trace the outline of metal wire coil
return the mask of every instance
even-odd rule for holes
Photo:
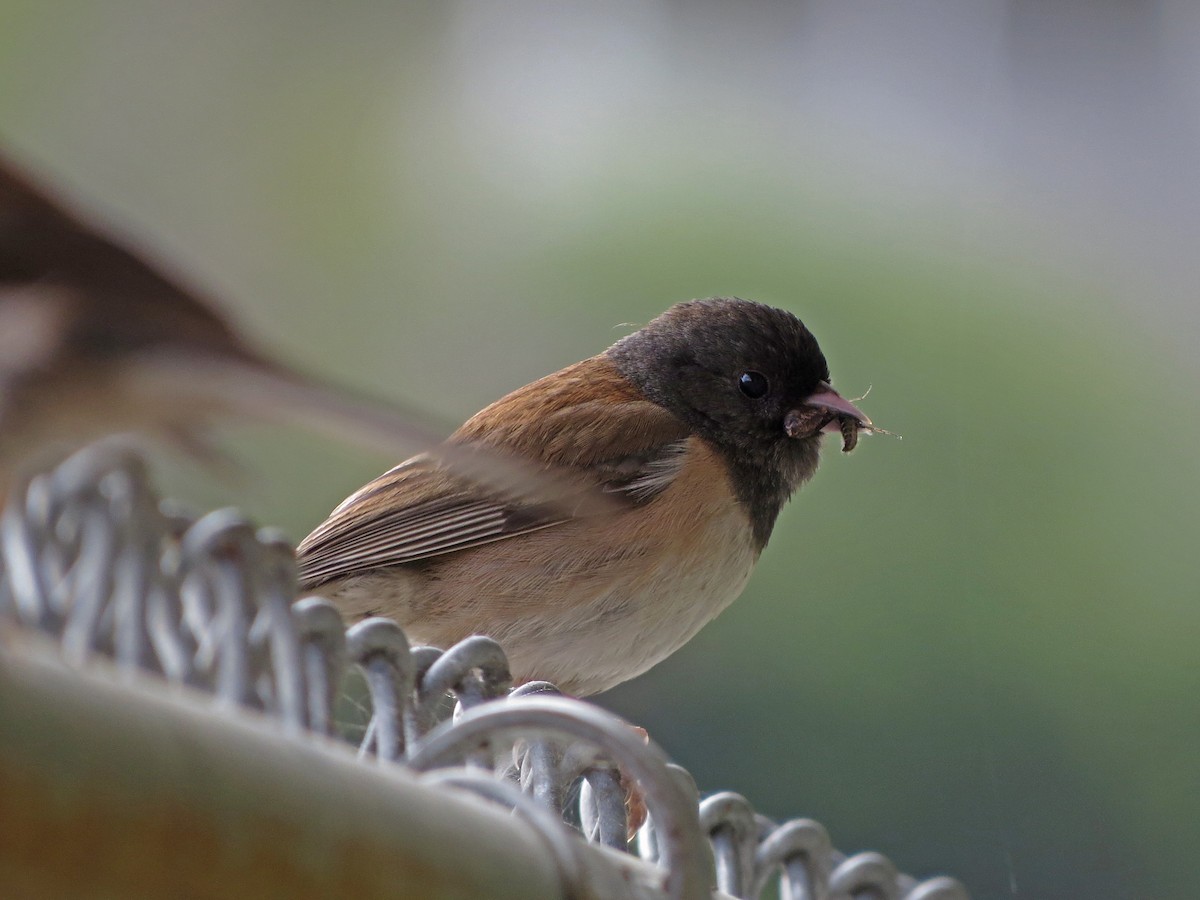
[[[448,789],[469,790],[516,811],[542,833],[558,859],[566,896],[589,896],[584,840],[635,853],[664,869],[663,886],[669,897],[709,897],[712,887],[737,898],[757,898],[774,879],[783,899],[967,900],[967,891],[953,878],[912,879],[879,853],[839,854],[820,824],[803,818],[778,824],[756,814],[744,797],[726,791],[699,802],[693,779],[625,722],[593,705],[559,696],[552,684],[532,683],[513,690],[505,653],[493,639],[477,635],[449,648],[412,647],[393,621],[375,617],[346,628],[334,606],[317,596],[295,601],[296,579],[293,549],[277,531],[254,528],[234,510],[218,510],[194,520],[158,501],[140,455],[116,442],[103,442],[22,483],[0,518],[0,618],[54,638],[64,659],[78,665],[97,655],[110,658],[132,676],[154,675],[207,692],[217,707],[245,707],[267,715],[289,734],[337,735],[357,743],[362,764],[407,766]],[[626,785],[634,782],[650,814],[632,846],[627,839]],[[346,684],[361,677],[361,729],[347,722]]]

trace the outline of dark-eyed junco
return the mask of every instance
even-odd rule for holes
[[[443,647],[474,633],[489,633],[505,647],[517,682],[545,678],[575,696],[596,693],[637,675],[678,649],[741,593],[787,499],[817,468],[822,432],[842,432],[846,450],[872,422],[831,388],[827,363],[813,335],[789,312],[738,299],[707,299],[678,304],[608,350],[520,388],[476,414],[452,435],[449,442],[497,448],[599,488],[619,501],[614,509],[573,515],[497,494],[446,472],[434,458],[409,459],[353,494],[301,543],[298,553],[303,588],[325,594],[353,619],[379,614],[394,617],[415,641]]]
[[[54,446],[66,449],[104,434],[122,431],[147,432],[204,453],[203,429],[226,414],[294,422],[392,453],[411,452],[438,444],[446,432],[405,411],[328,386],[271,361],[243,339],[214,306],[92,225],[87,225],[0,155],[0,498],[18,462]]]

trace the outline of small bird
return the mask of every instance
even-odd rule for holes
[[[506,649],[515,681],[546,680],[579,697],[606,690],[647,670],[683,645],[741,593],[786,501],[816,471],[822,433],[841,433],[847,452],[873,423],[831,387],[827,362],[809,330],[792,313],[746,300],[721,298],[681,302],[600,354],[521,387],[474,415],[451,436],[447,443],[488,448],[530,460],[617,500],[611,509],[574,512],[496,493],[445,469],[435,457],[417,456],[395,467],[345,499],[297,548],[302,588],[331,598],[350,619],[390,615],[418,642],[444,647],[475,633],[490,634]]]
[[[434,447],[447,433],[427,418],[329,386],[271,360],[244,339],[214,305],[104,233],[99,226],[86,224],[0,155],[0,499],[19,466],[51,449],[67,450],[105,434],[121,432],[151,433],[203,458],[211,453],[203,433],[214,420],[231,416],[295,423],[393,454]],[[473,467],[464,455],[460,470],[485,474],[495,461],[482,459]]]

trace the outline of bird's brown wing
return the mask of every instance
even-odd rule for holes
[[[553,526],[596,510],[594,505],[584,509],[599,488],[624,506],[647,502],[670,484],[686,459],[688,427],[664,409],[637,396],[620,377],[614,378],[607,360],[599,356],[529,385],[488,407],[456,432],[455,439],[531,458],[559,477],[577,482],[581,506],[576,512],[558,496],[549,504],[527,496],[502,496],[450,475],[430,458],[417,457],[391,470],[344,501],[298,548],[301,582],[304,589],[365,571],[407,564]],[[600,394],[606,401],[594,400],[599,386],[612,387]],[[517,407],[530,415],[512,416]],[[592,390],[579,390],[586,382]]]
[[[238,416],[294,423],[388,452],[429,448],[440,442],[447,430],[429,416],[387,405],[324,384],[266,358],[243,339],[210,299],[133,245],[128,247],[101,222],[91,222],[0,153],[0,478],[24,456],[41,450],[43,444],[80,443],[111,431],[142,431],[158,434],[199,433],[217,416]],[[516,466],[495,472],[497,482],[524,475]],[[487,476],[484,459],[474,467]]]
[[[0,156],[0,294],[12,291],[23,298],[23,291],[39,287],[54,291],[57,296],[71,299],[72,315],[63,319],[65,339],[75,353],[103,356],[163,345],[184,345],[257,360],[211,303],[169,275],[75,216],[69,207],[20,171],[16,165]]]
[[[351,498],[300,544],[298,551],[301,585],[306,590],[331,580],[374,569],[409,563],[557,524],[567,518],[567,513],[492,499],[478,499],[471,495],[470,486],[451,478],[435,467],[412,467],[400,474],[390,473]],[[378,498],[390,498],[395,505],[384,506],[359,497],[366,491]]]

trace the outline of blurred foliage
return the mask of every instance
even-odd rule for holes
[[[262,342],[322,373],[459,419],[508,389],[598,350],[677,300],[722,293],[746,296],[795,310],[819,336],[840,389],[852,396],[874,387],[863,409],[904,439],[871,438],[845,459],[830,446],[820,473],[786,511],[746,595],[677,656],[600,701],[644,726],[708,789],[738,789],[768,815],[818,817],[843,849],[880,848],[909,871],[955,873],[981,898],[1019,896],[1069,898],[1184,897],[1194,893],[1200,679],[1194,538],[1200,483],[1195,375],[1141,311],[1154,298],[1113,288],[1088,269],[1054,264],[1042,227],[985,185],[903,179],[910,159],[873,168],[844,146],[781,127],[782,109],[702,93],[664,98],[652,67],[609,99],[602,123],[523,119],[529,109],[489,104],[489,71],[472,66],[489,39],[475,4],[368,4],[356,12],[281,4],[160,5],[130,1],[66,14],[41,5],[0,4],[1,134],[21,152],[222,296]],[[345,494],[393,461],[359,456],[307,436],[250,428],[228,435],[248,475],[235,485],[215,484],[168,460],[164,478],[200,508],[233,502],[299,538]],[[553,74],[519,72],[535,88]]]

